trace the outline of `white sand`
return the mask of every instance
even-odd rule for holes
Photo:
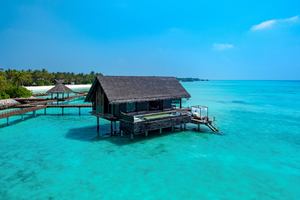
[[[51,86],[28,86],[24,87],[31,91],[35,94],[36,93],[44,93],[53,87],[55,86],[53,85],[49,85]],[[66,86],[75,91],[88,91],[91,86],[91,84],[83,84],[81,85],[66,85]]]

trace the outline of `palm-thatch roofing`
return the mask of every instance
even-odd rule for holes
[[[48,93],[75,93],[72,90],[63,84],[64,81],[62,80],[55,80],[56,82],[55,86],[46,92],[46,93],[50,94]]]
[[[190,98],[190,95],[179,82],[175,77],[165,77],[143,76],[97,76],[86,98],[86,101],[90,102],[94,99],[96,92],[96,88],[100,86],[103,90],[110,104],[148,101],[169,99]]]

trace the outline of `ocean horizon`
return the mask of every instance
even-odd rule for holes
[[[159,134],[155,133],[137,137],[133,141],[126,137],[107,137],[97,138],[96,125],[96,118],[89,113],[90,108],[84,108],[80,117],[77,109],[65,109],[65,116],[60,116],[61,109],[54,109],[47,111],[47,115],[43,115],[43,111],[37,111],[38,116],[32,119],[29,113],[24,121],[19,121],[20,116],[12,117],[10,126],[6,126],[6,119],[0,119],[0,199],[8,200],[13,199],[229,199],[298,200],[300,196],[299,186],[300,182],[300,80],[209,80],[211,81],[181,82],[186,90],[191,94],[191,98],[183,102],[183,106],[202,105],[209,106],[209,117],[215,117],[217,126],[223,135],[215,135],[207,128],[201,125],[201,133],[194,131],[196,125],[188,125],[188,130],[180,132]],[[101,120],[101,133],[108,133],[110,129],[109,121]],[[83,99],[78,99],[69,103],[83,103]]]

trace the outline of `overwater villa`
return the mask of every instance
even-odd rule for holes
[[[176,126],[185,129],[187,123],[193,123],[198,124],[198,129],[201,124],[207,124],[213,131],[217,132],[216,128],[212,126],[211,122],[206,115],[204,119],[201,115],[197,119],[197,113],[201,113],[202,107],[193,107],[193,114],[191,108],[182,108],[182,99],[187,99],[191,97],[189,94],[175,77],[118,76],[97,76],[86,98],[86,102],[92,102],[92,114],[97,117],[97,129],[98,135],[100,130],[99,118],[103,118],[107,120],[111,121],[111,134],[116,133],[116,122],[119,121],[119,130],[121,135],[129,134],[133,139],[134,135],[143,134],[148,135],[149,131],[158,130],[161,134],[163,129],[168,128],[173,130]]]

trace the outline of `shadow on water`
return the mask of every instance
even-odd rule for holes
[[[176,130],[175,132],[171,132],[171,129],[164,130],[162,134],[159,133],[159,131],[150,131],[148,136],[143,135],[145,134],[136,135],[135,134],[134,139],[130,139],[130,135],[119,136],[121,135],[114,136],[110,136],[110,125],[108,124],[106,125],[102,125],[100,128],[100,136],[98,137],[97,135],[96,126],[87,126],[79,128],[74,128],[69,130],[65,137],[69,139],[82,141],[87,142],[92,142],[107,141],[119,146],[125,145],[129,145],[135,143],[142,143],[149,140],[165,137],[176,134],[182,134],[183,132],[184,131]],[[200,131],[199,136],[204,139],[209,135],[211,135],[211,133],[207,132],[201,132]]]

